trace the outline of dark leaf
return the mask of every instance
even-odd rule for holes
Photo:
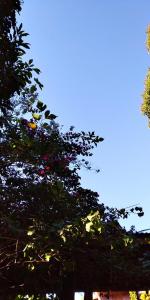
[[[29,62],[29,64],[32,64],[33,63],[33,59],[30,59]]]
[[[45,118],[48,119],[49,119],[50,113],[50,111],[48,110],[46,111],[45,112]]]
[[[104,138],[100,137],[99,140],[100,142],[104,141]]]
[[[23,24],[21,23],[18,28],[18,31],[22,31],[21,30],[23,26]]]
[[[35,68],[33,69],[35,73],[40,74],[42,72],[37,68]]]
[[[30,46],[29,45],[31,44],[27,43],[22,43],[21,46],[27,49],[30,49]]]
[[[141,212],[137,214],[139,215],[137,216],[142,217],[144,214],[144,212]]]
[[[54,120],[56,117],[57,119],[57,116],[53,114],[50,114],[49,119]]]

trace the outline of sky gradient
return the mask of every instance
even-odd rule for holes
[[[150,205],[150,184],[149,180],[150,166],[150,129],[148,129],[147,121],[140,112],[144,82],[147,70],[150,65],[150,60],[145,47],[145,30],[150,21],[150,0],[141,1],[133,0],[122,1],[118,0],[109,1],[105,0],[25,0],[20,18],[24,25],[24,29],[31,34],[27,40],[32,44],[27,56],[34,59],[35,65],[41,69],[42,73],[40,78],[44,85],[44,89],[39,98],[47,103],[51,111],[58,116],[58,122],[67,128],[71,125],[75,126],[76,130],[94,131],[105,139],[95,151],[92,160],[93,167],[100,168],[101,172],[97,175],[93,172],[82,171],[82,185],[100,193],[100,201],[107,205],[120,208],[136,204],[143,206],[145,213],[144,218],[130,217],[125,223],[128,229],[133,223],[139,231],[150,227],[149,217]]]

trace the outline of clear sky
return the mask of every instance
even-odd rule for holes
[[[132,217],[126,223],[128,228],[133,223],[139,231],[150,227],[149,217],[150,211],[150,131],[147,125],[147,120],[141,115],[140,110],[145,75],[150,64],[150,58],[147,54],[145,47],[145,32],[150,19],[150,0],[135,0],[59,0],[25,0],[21,17],[25,30],[30,33],[28,40],[32,45],[28,55],[42,71],[41,80],[45,86],[40,98],[47,103],[52,112],[59,116],[58,122],[67,128],[71,125],[75,126],[76,130],[95,130],[96,133],[105,138],[96,151],[92,161],[94,167],[102,169],[99,174],[82,171],[82,185],[97,191],[100,195],[100,200],[107,205],[120,208],[136,204],[143,206],[145,213],[144,218]]]

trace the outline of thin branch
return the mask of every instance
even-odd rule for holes
[[[18,245],[19,241],[17,239],[16,243],[15,254],[15,264],[17,261],[18,249]]]

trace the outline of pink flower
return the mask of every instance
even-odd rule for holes
[[[48,160],[49,158],[47,154],[43,156],[42,159],[44,160]]]
[[[45,169],[47,171],[49,171],[50,170],[50,166],[46,166]]]
[[[44,175],[45,173],[45,171],[44,170],[40,170],[39,173],[40,175]]]

